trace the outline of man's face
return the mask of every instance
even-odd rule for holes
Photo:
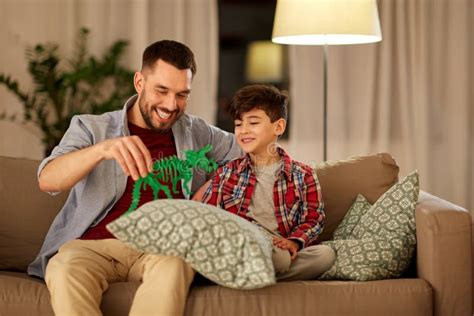
[[[190,69],[181,70],[159,59],[152,69],[147,68],[135,74],[135,86],[138,93],[138,104],[143,121],[147,128],[157,131],[165,131],[169,130],[176,120],[184,113],[191,90],[192,74]]]

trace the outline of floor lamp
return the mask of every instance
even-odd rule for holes
[[[324,84],[323,101],[323,159],[327,161],[327,105],[328,45],[338,45],[372,43],[381,41],[382,37],[376,0],[277,0],[273,29],[272,41],[279,44],[304,45],[320,45],[324,46],[323,80]]]

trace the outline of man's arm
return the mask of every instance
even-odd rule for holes
[[[238,144],[233,133],[227,132],[217,127],[210,125],[206,125],[209,131],[210,139],[210,143],[213,147],[210,153],[210,157],[216,158],[218,165],[223,165],[229,161],[242,156],[243,154],[242,150]]]
[[[65,154],[56,158],[48,163],[41,172],[39,178],[39,186],[42,191],[49,192],[65,191],[71,188],[93,170],[102,160],[113,159],[117,160],[122,169],[127,176],[132,176],[133,180],[138,180],[139,176],[145,177],[152,168],[152,161],[150,153],[138,136],[126,136],[103,141],[95,145]]]
[[[152,161],[150,153],[141,140],[136,136],[128,136],[108,139],[93,145],[95,138],[90,128],[86,124],[81,116],[74,116],[70,125],[59,145],[53,151],[50,157],[47,158],[40,164],[38,178],[39,184],[41,190],[49,192],[57,192],[67,190],[71,188],[93,170],[102,160],[112,159],[116,159],[126,175],[131,175],[134,179],[138,179],[139,175],[146,176],[148,172],[152,167]]]

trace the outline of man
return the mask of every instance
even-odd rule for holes
[[[105,229],[105,225],[123,214],[131,203],[133,182],[151,171],[153,160],[177,154],[179,158],[185,149],[198,149],[210,143],[214,148],[208,155],[220,162],[240,156],[240,150],[232,135],[207,124],[202,120],[184,113],[191,90],[191,85],[196,69],[193,53],[183,44],[172,41],[159,41],[147,47],[143,54],[142,69],[134,75],[134,84],[137,94],[128,100],[122,110],[98,115],[80,115],[73,118],[70,126],[60,143],[40,165],[38,172],[40,190],[48,192],[57,192],[71,189],[68,199],[49,230],[40,253],[28,269],[29,274],[44,277],[50,293],[53,309],[57,315],[100,315],[101,298],[110,283],[130,280],[143,281],[136,293],[129,315],[179,315],[183,313],[187,293],[195,273],[191,267],[179,258],[154,255],[135,251],[116,239]],[[205,173],[194,172],[190,191],[195,191],[205,182]],[[142,193],[141,203],[153,200],[152,192],[148,190]],[[189,198],[179,185],[179,192],[172,195],[176,198]]]

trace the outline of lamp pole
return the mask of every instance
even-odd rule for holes
[[[323,60],[323,85],[324,89],[323,94],[323,161],[327,161],[327,140],[328,136],[327,119],[327,111],[328,89],[328,53],[328,45],[325,43],[323,47],[324,52],[323,55],[324,55]]]
[[[323,0],[277,0],[272,36],[272,41],[279,44],[300,45],[319,45],[324,46],[323,82],[324,86],[323,97],[323,159],[327,160],[328,156],[327,152],[328,134],[327,128],[328,122],[327,104],[328,94],[328,45],[346,45],[351,44],[374,43],[382,40],[382,34],[378,15],[377,0],[357,0],[345,1]]]

